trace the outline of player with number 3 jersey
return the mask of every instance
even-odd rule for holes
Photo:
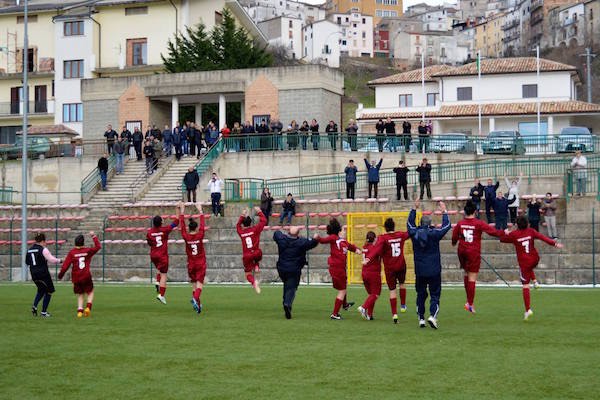
[[[206,255],[203,243],[205,232],[205,218],[200,203],[195,204],[200,214],[200,225],[192,218],[189,219],[189,225],[186,229],[184,218],[185,204],[181,201],[178,206],[179,216],[179,223],[181,227],[181,234],[186,246],[188,275],[193,288],[191,303],[195,311],[200,314],[202,310],[202,304],[200,299],[206,272]]]
[[[262,251],[260,248],[260,236],[268,220],[259,207],[253,207],[259,218],[259,222],[255,225],[251,227],[252,219],[248,214],[249,210],[245,209],[243,213],[239,218],[236,226],[238,235],[240,236],[242,243],[242,260],[246,277],[258,295],[260,292],[258,277],[260,270],[259,264],[262,259]]]
[[[475,217],[477,209],[476,205],[470,200],[465,203],[464,211],[465,217],[455,225],[452,235],[452,246],[458,244],[458,250],[457,252],[460,265],[464,272],[463,282],[466,294],[466,301],[464,308],[471,313],[475,313],[474,303],[476,283],[481,261],[481,240],[483,232],[496,237],[500,237],[505,233],[501,230],[497,230],[483,221]]]
[[[179,209],[178,211],[177,219],[167,226],[162,226],[162,217],[158,215],[153,217],[152,226],[147,233],[147,242],[150,247],[150,257],[152,262],[158,271],[156,278],[157,283],[156,283],[158,294],[156,298],[161,303],[166,305],[166,300],[164,296],[166,291],[167,274],[169,265],[168,244],[169,235],[179,222]]]
[[[83,316],[88,317],[91,312],[94,292],[93,291],[94,288],[90,268],[91,259],[101,248],[100,241],[93,231],[89,233],[94,243],[94,247],[88,248],[84,247],[84,239],[83,235],[78,235],[75,239],[75,246],[68,254],[64,261],[58,276],[61,280],[69,268],[72,267],[71,275],[74,291],[78,298],[77,318],[81,318]],[[83,307],[83,297],[85,293],[87,296],[87,301],[85,309]]]

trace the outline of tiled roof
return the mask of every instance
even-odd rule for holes
[[[554,102],[542,102],[540,109],[541,114],[600,113],[600,104],[596,104],[579,101],[558,101]],[[483,104],[481,112],[482,116],[524,115],[535,115],[537,112],[537,106],[535,102],[530,102],[526,103],[505,103]],[[425,113],[425,118],[473,117],[478,115],[478,104],[467,104],[465,105],[445,105],[441,107],[439,111],[430,111]],[[387,113],[376,113],[364,114],[358,119],[362,120],[377,119],[390,117],[396,119],[419,119],[423,116],[421,112],[407,111]]]
[[[368,85],[393,84],[404,83],[414,83],[421,82],[421,68],[373,80],[368,82]],[[444,65],[433,65],[425,68],[425,81],[435,81],[432,77],[433,74],[447,72],[455,68],[450,66]]]
[[[76,136],[79,134],[76,131],[61,124],[56,125],[41,125],[31,126],[27,129],[27,133],[31,135],[57,135],[59,134]],[[22,133],[22,129],[16,133],[20,134]]]
[[[515,58],[481,59],[481,74],[488,74],[517,73],[530,72],[537,72],[537,62],[535,57],[517,57]],[[476,61],[468,64],[448,70],[433,74],[433,77],[453,76],[474,75],[478,74]],[[540,72],[565,71],[576,71],[576,67],[569,65],[545,59],[540,59]]]

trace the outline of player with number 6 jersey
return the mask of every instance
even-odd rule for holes
[[[517,217],[517,229],[501,237],[500,241],[504,243],[513,243],[516,250],[517,258],[520,270],[520,277],[523,288],[522,292],[525,309],[524,320],[527,320],[533,313],[530,306],[530,283],[533,279],[533,273],[539,262],[540,258],[538,253],[535,247],[534,240],[538,239],[559,249],[563,248],[563,245],[549,238],[528,226],[528,219],[524,216]]]
[[[474,302],[477,277],[480,269],[481,259],[481,239],[484,232],[492,236],[498,237],[502,236],[505,232],[496,229],[474,216],[477,211],[476,205],[470,200],[465,203],[464,212],[465,217],[455,225],[452,235],[452,245],[455,246],[458,242],[458,248],[457,252],[460,265],[464,272],[463,282],[466,295],[466,301],[464,308],[471,313],[475,313]]]
[[[77,296],[78,300],[77,317],[80,318],[83,316],[88,317],[91,312],[94,293],[94,289],[92,277],[90,269],[91,258],[101,249],[100,241],[93,231],[89,233],[94,243],[94,247],[84,247],[84,235],[79,235],[74,239],[75,247],[69,252],[64,261],[58,276],[61,280],[69,268],[72,267],[71,278],[73,284],[74,292]],[[83,307],[83,297],[85,293],[87,296],[87,301],[85,309]]]
[[[243,213],[239,218],[236,226],[237,232],[241,239],[242,243],[242,260],[246,278],[255,290],[258,295],[260,291],[258,276],[260,271],[259,263],[262,259],[262,251],[260,248],[260,236],[268,220],[259,207],[253,207],[259,218],[259,222],[255,225],[251,227],[252,219],[249,215],[249,210],[245,209]]]
[[[161,303],[166,305],[166,300],[164,296],[166,291],[167,274],[169,265],[168,244],[169,235],[179,222],[179,210],[177,210],[177,219],[167,226],[162,226],[163,221],[161,216],[157,215],[152,219],[152,226],[148,231],[146,236],[147,242],[150,247],[150,256],[151,260],[158,272],[156,276],[156,288],[159,293],[156,298]]]
[[[193,288],[192,297],[190,301],[195,311],[200,314],[202,310],[202,304],[200,299],[206,272],[206,255],[203,243],[205,232],[205,218],[200,203],[195,205],[200,214],[200,225],[192,218],[189,219],[189,225],[186,229],[184,218],[185,204],[181,201],[178,206],[179,216],[179,223],[181,227],[181,234],[186,246],[188,275]]]

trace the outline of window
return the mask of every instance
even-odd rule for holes
[[[364,30],[362,33],[362,38],[365,39],[366,37],[366,33]]]
[[[337,17],[337,24],[340,25],[341,25],[341,24],[342,20],[341,22],[341,17]]]
[[[293,39],[293,32],[291,29],[288,33],[288,37],[289,39]]]
[[[472,100],[472,87],[458,87],[457,90],[457,100],[460,101],[467,101]]]
[[[147,65],[147,38],[142,38],[138,39],[127,39],[127,66]]]
[[[148,14],[148,9],[147,5],[142,7],[126,7],[125,10],[125,14],[126,16],[137,15],[144,15]]]
[[[525,98],[537,98],[538,94],[538,91],[537,84],[529,84],[525,85],[522,85],[522,97]]]
[[[403,94],[399,95],[399,103],[400,107],[412,107],[412,94]]]
[[[84,60],[70,60],[68,61],[64,61],[64,67],[63,76],[65,79],[76,78],[83,78],[84,72]]]
[[[83,35],[84,33],[84,25],[83,21],[70,21],[68,22],[64,22],[64,36],[74,36]]]
[[[291,20],[290,19],[288,24],[289,28],[293,28],[293,21]]]
[[[38,16],[34,14],[35,15],[28,15],[28,23],[36,23],[38,19]],[[24,16],[17,16],[17,24],[24,24]]]
[[[427,96],[427,106],[435,106],[437,95],[438,97],[438,93],[428,93]]]
[[[35,72],[35,66],[37,63],[37,48],[28,48],[28,58],[27,62],[28,68],[28,72]],[[17,50],[17,71],[21,72],[23,71],[22,67],[24,62],[24,53],[22,48]]]
[[[362,24],[366,24],[366,18],[362,18]]]
[[[83,108],[82,103],[73,103],[71,104],[63,104],[63,122],[81,122],[83,119]]]

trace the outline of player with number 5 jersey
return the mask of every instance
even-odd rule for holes
[[[259,207],[253,207],[259,218],[259,222],[252,227],[252,219],[249,215],[249,210],[245,209],[239,218],[236,226],[237,232],[241,239],[242,243],[242,260],[246,278],[255,290],[258,295],[260,291],[258,276],[260,271],[259,263],[262,259],[262,251],[260,248],[260,236],[268,220]]]
[[[179,209],[177,219],[167,226],[162,226],[163,221],[161,216],[157,215],[152,219],[152,227],[148,230],[146,238],[147,242],[150,247],[150,256],[151,260],[158,272],[156,278],[156,288],[159,293],[156,298],[161,303],[166,305],[166,301],[165,297],[168,267],[169,267],[168,243],[169,235],[179,222]]]
[[[84,235],[79,235],[74,239],[75,246],[68,254],[64,261],[58,276],[61,280],[69,268],[72,267],[71,278],[74,288],[74,292],[77,296],[78,300],[77,317],[80,318],[83,316],[88,317],[91,312],[94,293],[93,291],[94,287],[90,267],[91,259],[101,248],[100,241],[93,231],[89,233],[94,243],[94,247],[84,247]],[[85,310],[83,306],[83,297],[85,293],[87,296],[87,301]]]
[[[188,275],[193,288],[192,297],[190,301],[194,310],[199,314],[202,310],[202,304],[200,299],[206,272],[206,255],[203,243],[205,232],[205,218],[200,203],[196,203],[196,207],[200,214],[200,225],[192,218],[189,219],[189,224],[187,228],[184,220],[185,204],[181,201],[178,206],[179,221],[181,228],[181,234],[186,246]]]
[[[484,232],[491,236],[500,237],[505,233],[501,230],[497,230],[483,221],[475,217],[477,210],[476,205],[469,199],[464,206],[464,218],[455,225],[452,235],[452,245],[455,246],[458,242],[458,248],[457,252],[460,265],[464,272],[463,282],[466,295],[466,301],[464,308],[471,313],[475,313],[474,302],[477,277],[480,269],[481,259],[481,239]]]

